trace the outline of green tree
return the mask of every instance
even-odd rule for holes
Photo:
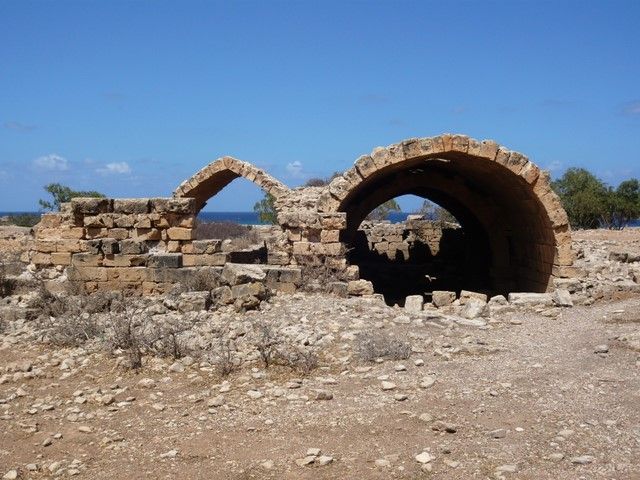
[[[605,215],[602,223],[609,228],[620,229],[624,228],[627,223],[640,217],[640,182],[636,179],[630,179],[620,183],[618,187],[614,190],[609,188],[607,194],[608,195]]]
[[[265,193],[264,198],[258,202],[255,203],[253,209],[258,215],[259,219],[262,223],[269,224],[277,224],[277,212],[274,205],[275,197],[269,193]]]
[[[39,204],[42,209],[51,211],[55,210],[59,211],[62,203],[69,202],[72,198],[85,197],[104,198],[105,195],[96,191],[76,191],[58,183],[52,183],[45,186],[44,189],[53,197],[52,201],[39,199]]]
[[[454,215],[444,208],[427,199],[426,198],[417,213],[433,221],[443,224],[447,223],[451,223],[458,224],[458,220],[456,219]]]
[[[561,178],[551,183],[552,187],[559,196],[573,228],[596,228],[603,223],[607,223],[606,219],[610,216],[610,210],[616,208],[611,192],[601,180],[584,168],[569,168]]]
[[[399,206],[395,199],[391,199],[376,207],[367,217],[367,219],[376,221],[387,220],[391,212],[399,212],[401,211]]]

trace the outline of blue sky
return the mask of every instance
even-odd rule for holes
[[[35,210],[44,184],[58,181],[77,189],[95,189],[116,197],[168,196],[180,182],[217,157],[228,154],[259,165],[292,187],[301,184],[310,176],[323,176],[348,168],[359,155],[409,137],[455,132],[493,140],[523,153],[557,177],[569,166],[586,166],[611,185],[640,172],[640,1],[632,1],[370,2],[257,1],[251,2],[130,1],[0,1],[0,211]],[[249,182],[237,180],[209,202],[207,210],[248,210],[262,193]]]

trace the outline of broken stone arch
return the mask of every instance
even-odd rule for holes
[[[197,211],[201,210],[209,199],[215,195],[236,178],[243,177],[254,183],[266,192],[272,195],[277,199],[288,192],[289,188],[262,170],[249,163],[226,156],[214,161],[203,168],[190,178],[184,181],[174,192],[174,197],[194,198]]]
[[[552,287],[554,278],[571,276],[573,258],[568,220],[558,198],[551,189],[548,175],[522,155],[488,140],[478,141],[463,135],[444,134],[436,137],[414,138],[386,147],[379,147],[356,160],[354,166],[322,187],[291,188],[252,164],[229,157],[219,158],[182,183],[170,198],[102,199],[74,199],[58,212],[44,215],[36,229],[35,247],[30,253],[30,262],[36,270],[47,268],[52,280],[65,273],[69,281],[82,283],[87,291],[129,289],[144,293],[166,292],[198,268],[220,268],[238,258],[222,248],[220,240],[195,240],[196,216],[208,200],[236,178],[246,178],[274,197],[279,226],[268,246],[266,277],[276,289],[291,292],[305,283],[304,266],[321,262],[338,274],[332,288],[336,293],[367,294],[372,289],[359,279],[359,268],[348,263],[354,234],[369,211],[387,200],[403,194],[414,194],[433,200],[454,214],[473,241],[486,278],[486,290],[502,293],[514,291],[544,291]]]

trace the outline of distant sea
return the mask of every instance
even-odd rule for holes
[[[223,221],[233,222],[245,225],[256,225],[261,224],[256,213],[254,212],[201,212],[197,215],[199,220],[209,222],[225,222]],[[406,220],[407,216],[413,214],[410,212],[391,212],[388,219],[393,223],[399,223]],[[0,212],[0,217],[4,216],[20,214],[37,214],[40,212]],[[628,226],[636,227],[640,227],[640,219],[629,222]]]

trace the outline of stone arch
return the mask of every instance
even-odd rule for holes
[[[352,235],[369,211],[388,199],[407,193],[412,193],[433,199],[462,218],[468,217],[488,238],[491,256],[490,277],[495,291],[546,291],[550,286],[554,276],[564,276],[573,261],[568,218],[558,198],[551,188],[548,173],[541,170],[520,153],[508,149],[491,140],[479,141],[464,135],[445,134],[436,137],[414,138],[386,147],[378,147],[370,154],[359,157],[352,168],[333,180],[319,200],[318,209],[323,212],[344,212],[347,216],[347,228],[343,233],[343,240],[348,244]]]
[[[173,196],[179,198],[194,198],[197,211],[201,210],[209,199],[225,187],[236,178],[243,177],[254,183],[266,192],[272,195],[277,199],[284,195],[289,191],[288,187],[267,173],[251,164],[226,155],[214,161],[203,168],[190,178],[181,183],[179,187],[174,191]]]

